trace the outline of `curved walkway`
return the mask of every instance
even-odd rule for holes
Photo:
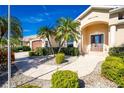
[[[117,88],[118,87],[117,84],[116,84],[113,82],[107,79],[103,76],[101,74],[101,66],[103,62],[103,61],[99,63],[98,63],[94,70],[89,74],[80,78],[82,80],[85,82],[85,87],[88,88]]]
[[[21,70],[24,75],[27,76],[36,78],[38,77],[39,79],[50,80],[53,73],[58,70],[71,70],[77,72],[79,76],[79,78],[83,76],[85,76],[89,74],[94,70],[96,66],[99,62],[103,61],[106,55],[104,54],[90,53],[92,54],[88,54],[85,56],[79,56],[77,60],[74,61],[76,62],[73,62],[64,66],[52,65],[47,64],[43,64],[33,65],[36,63],[41,61],[41,58],[37,58],[37,62],[35,58],[34,59],[26,58],[22,60],[20,58],[17,63],[16,61],[16,64],[19,70]]]

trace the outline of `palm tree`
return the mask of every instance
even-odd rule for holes
[[[4,35],[4,34],[7,30],[7,26],[8,26],[7,22],[4,17],[0,17],[0,42],[1,40]]]
[[[52,52],[53,55],[54,53],[54,52],[50,39],[50,37],[54,35],[56,33],[52,30],[51,29],[49,26],[41,26],[38,31],[37,34],[40,38],[47,38],[48,42],[50,46],[50,48]]]
[[[21,26],[21,22],[15,17],[11,17],[10,22],[11,20],[11,37],[16,37],[14,36],[18,37],[15,39],[21,39],[22,37],[22,32],[23,34],[22,30],[23,31]],[[8,33],[7,34],[8,30],[8,21],[7,17],[0,17],[0,43],[3,44],[2,42],[3,40],[2,41],[3,37],[5,39],[7,39],[7,35]]]
[[[2,38],[0,42],[0,47],[1,49],[7,45],[7,39],[3,38]]]
[[[76,30],[79,25],[79,23],[75,21],[71,20],[73,19],[67,18],[61,18],[57,21],[58,23],[58,25],[56,29],[57,29],[56,40],[57,41],[61,42],[60,43],[60,46],[58,52],[59,53],[60,52],[62,47],[66,40],[67,41],[72,40],[72,39],[77,42],[80,37],[78,36],[80,35],[78,31]]]
[[[10,43],[12,48],[16,48],[15,47],[20,45],[21,44],[21,40],[16,36],[12,36],[10,39]]]
[[[22,31],[23,31],[21,26],[21,22],[15,17],[11,17],[10,22],[11,20],[11,36],[14,36],[15,35],[19,37],[20,39],[22,36]],[[2,37],[7,37],[8,24],[8,20],[7,17],[0,17],[0,39],[4,38]]]

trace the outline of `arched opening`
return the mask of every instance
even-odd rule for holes
[[[83,52],[98,51],[100,52],[101,50],[101,52],[106,51],[108,51],[108,42],[109,28],[108,23],[104,22],[91,22],[93,23],[86,24],[86,25],[82,27],[81,31],[82,39],[82,50]]]

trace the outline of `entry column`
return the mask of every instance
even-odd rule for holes
[[[116,26],[114,25],[112,26],[110,26],[109,39],[109,45],[110,47],[114,47],[116,38],[115,34],[116,36]]]

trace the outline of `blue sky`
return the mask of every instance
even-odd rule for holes
[[[90,6],[86,5],[47,5],[49,6],[43,5],[24,5],[26,6],[22,5],[12,5],[11,8],[11,15],[17,17],[21,22],[23,29],[23,35],[26,36],[32,35],[36,34],[39,27],[41,26],[50,25],[54,27],[56,24],[57,19],[59,19],[61,17],[69,17],[73,19],[74,19]],[[7,15],[7,6],[0,6],[0,15]]]

